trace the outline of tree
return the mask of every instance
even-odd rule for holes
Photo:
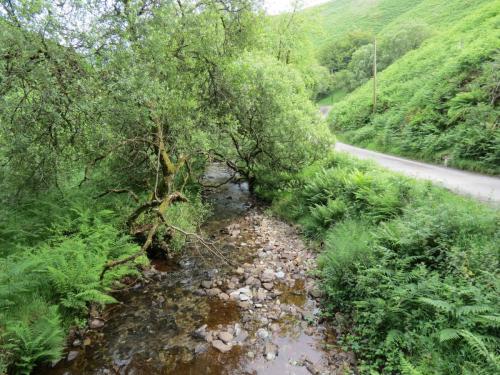
[[[224,145],[218,155],[224,159],[232,169],[244,176],[252,188],[260,171],[296,171],[322,154],[331,143],[327,131],[323,128],[317,111],[308,98],[308,92],[297,70],[273,58],[258,54],[247,53],[225,66],[217,83],[220,94],[216,99],[217,115],[217,143]]]

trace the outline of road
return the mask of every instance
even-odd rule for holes
[[[424,163],[371,151],[338,142],[334,145],[336,150],[348,153],[361,159],[366,159],[373,160],[382,166],[393,171],[401,173],[412,177],[431,181],[443,186],[457,193],[473,197],[482,201],[489,201],[500,205],[500,178],[473,173]]]
[[[335,146],[336,150],[348,153],[361,159],[373,160],[382,166],[393,171],[407,175],[416,178],[431,181],[459,194],[469,196],[479,200],[493,203],[496,205],[500,205],[500,178],[429,164],[394,156],[372,151],[337,142]],[[326,117],[331,107],[324,106],[320,108],[322,115]]]

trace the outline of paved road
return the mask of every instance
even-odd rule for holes
[[[337,142],[335,148],[337,150],[348,153],[361,159],[367,159],[375,161],[379,164],[393,171],[401,173],[412,177],[431,181],[443,186],[457,193],[473,197],[482,201],[492,202],[496,205],[500,205],[500,178],[483,175],[424,163],[367,150],[339,142]],[[322,115],[326,118],[332,106],[322,106],[320,109]]]
[[[335,146],[336,150],[348,153],[361,159],[368,159],[373,160],[384,167],[397,172],[413,177],[432,181],[445,187],[457,193],[473,197],[483,201],[489,201],[500,205],[500,178],[493,177],[459,170],[451,168],[442,167],[393,156],[371,151],[346,144],[337,142]]]

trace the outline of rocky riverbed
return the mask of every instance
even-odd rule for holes
[[[244,373],[253,374],[340,374],[349,373],[354,364],[354,357],[335,348],[325,326],[319,323],[320,313],[316,299],[320,297],[320,292],[311,274],[315,267],[315,254],[308,250],[293,227],[254,210],[226,228],[228,240],[238,246],[251,248],[252,259],[234,268],[229,272],[201,282],[197,294],[236,304],[240,312],[240,319],[235,323],[212,326],[204,324],[195,331],[194,335],[209,347],[215,348],[219,353],[228,353],[237,348],[247,358],[242,361]],[[247,235],[242,239],[241,228],[245,228]]]
[[[313,273],[316,255],[304,245],[296,229],[266,214],[259,208],[253,207],[245,185],[227,184],[209,192],[207,199],[213,204],[214,215],[203,229],[205,237],[214,243],[226,260],[208,255],[199,244],[192,244],[180,259],[165,261],[156,261],[125,291],[118,292],[114,297],[120,302],[89,318],[89,327],[73,337],[66,358],[50,368],[40,369],[38,373],[63,375],[98,374],[174,374],[178,375],[219,374],[344,374],[355,373],[355,357],[337,348],[331,329],[322,324],[317,300],[320,296]],[[214,182],[225,179],[227,174],[218,167],[207,171],[207,179]]]

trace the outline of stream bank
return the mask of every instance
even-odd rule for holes
[[[295,374],[341,374],[354,372],[355,357],[338,349],[329,329],[321,323],[317,299],[321,295],[310,272],[315,268],[315,254],[305,246],[295,228],[267,215],[252,203],[246,184],[229,183],[207,191],[206,199],[212,204],[214,213],[203,228],[204,236],[217,244],[217,248],[233,265],[226,264],[220,259],[209,257],[198,244],[191,244],[177,262],[153,261],[152,266],[132,288],[114,295],[119,303],[105,309],[102,319],[104,324],[91,325],[83,335],[72,342],[66,358],[54,366],[39,372],[44,374],[67,375],[98,374],[174,374],[178,375],[219,374]],[[217,164],[206,172],[205,180],[214,185],[227,179],[229,173]]]

